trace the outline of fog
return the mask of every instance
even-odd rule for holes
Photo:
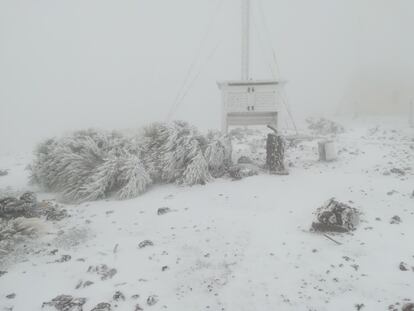
[[[240,3],[236,0],[200,0],[120,0],[116,1],[100,0],[40,1],[0,0],[0,152],[28,149],[42,138],[85,127],[128,128],[140,126],[152,121],[165,121],[204,36],[208,34],[195,65],[190,84],[183,99],[174,111],[173,118],[186,120],[202,128],[218,128],[220,120],[220,94],[216,84],[217,80],[236,79],[240,78]],[[257,79],[272,77],[268,66],[273,66],[272,47],[275,52],[278,66],[277,77],[287,81],[286,91],[293,114],[298,118],[312,114],[355,113],[406,113],[409,100],[414,97],[414,44],[411,32],[414,27],[414,2],[410,0],[261,0],[257,0],[253,12],[252,76]]]

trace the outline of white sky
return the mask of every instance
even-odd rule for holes
[[[29,147],[41,138],[60,134],[64,131],[87,127],[122,128],[139,126],[155,120],[164,120],[175,98],[219,1],[213,0],[0,0],[0,152],[19,150],[24,143]],[[270,78],[267,59],[271,60],[269,39],[276,52],[281,76],[289,82],[286,90],[294,113],[299,116],[311,113],[328,113],[338,111],[339,106],[369,99],[399,97],[403,103],[414,94],[414,41],[412,33],[414,26],[414,0],[261,0],[269,31],[268,37],[256,5],[253,56],[254,78]],[[203,49],[194,74],[201,73],[173,117],[187,120],[203,128],[218,128],[220,117],[220,96],[215,80],[236,79],[240,77],[240,23],[239,0],[225,0]],[[263,39],[258,41],[257,29]]]

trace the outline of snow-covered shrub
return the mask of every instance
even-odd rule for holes
[[[231,144],[228,138],[217,133],[211,133],[206,136],[201,135],[196,128],[184,122],[176,121],[171,123],[155,123],[145,128],[140,135],[133,137],[128,137],[115,132],[108,132],[92,130],[80,131],[60,139],[49,139],[38,146],[35,152],[35,159],[31,167],[31,180],[47,190],[59,192],[64,200],[70,202],[78,202],[95,200],[104,198],[114,193],[122,199],[135,197],[142,193],[153,183],[175,183],[189,185],[204,184],[213,178],[223,175],[231,161]]]
[[[123,159],[119,168],[119,174],[117,178],[118,184],[123,185],[120,189],[117,194],[120,199],[125,199],[135,197],[143,193],[152,182],[152,180],[144,165],[137,155],[131,155]]]
[[[210,172],[214,178],[220,177],[224,174],[231,163],[232,147],[230,138],[221,134],[218,132],[210,132],[207,136],[207,145],[204,152],[204,156],[208,164]]]
[[[10,251],[15,248],[16,242],[23,241],[30,237],[34,237],[39,235],[43,233],[47,230],[47,226],[45,222],[38,218],[31,218],[20,217],[8,220],[0,218],[0,249],[4,251]]]
[[[308,124],[308,129],[318,135],[322,135],[339,134],[344,132],[345,130],[343,126],[331,120],[324,118],[309,118],[305,120]]]
[[[55,139],[50,139],[39,145],[35,152],[35,160],[31,166],[31,178],[33,182],[42,186],[47,190],[59,192],[65,201],[72,202],[90,201],[104,198],[113,192],[117,192],[121,198],[125,198],[129,195],[133,196],[144,191],[151,182],[147,173],[140,174],[135,167],[133,172],[125,172],[127,167],[131,167],[131,158],[137,163],[137,159],[141,153],[138,147],[125,137],[115,132],[108,132],[92,130],[80,131],[59,140]]]
[[[211,180],[212,176],[216,177],[220,175],[219,170],[225,173],[225,167],[231,159],[231,144],[229,140],[217,134],[210,134],[205,137],[200,134],[195,127],[191,126],[185,122],[176,121],[168,124],[162,123],[156,123],[151,125],[144,130],[143,141],[142,140],[143,148],[144,161],[154,181],[161,182],[173,182],[186,185],[203,184]]]

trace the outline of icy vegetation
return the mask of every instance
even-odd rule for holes
[[[308,129],[312,131],[314,134],[321,135],[336,134],[343,133],[345,128],[341,125],[331,120],[324,118],[309,118],[305,121],[308,123]]]
[[[270,175],[262,167],[266,161],[266,129],[238,129],[231,132],[234,164],[228,170],[222,160],[226,157],[221,140],[208,136],[197,136],[190,132],[199,145],[188,147],[196,157],[200,150],[212,179],[225,168],[225,177],[235,171],[233,178],[220,178],[201,187],[178,187],[174,184],[158,185],[143,195],[131,200],[102,200],[77,204],[55,204],[53,194],[38,191],[36,210],[41,209],[40,223],[29,223],[30,219],[16,219],[28,214],[25,203],[33,202],[31,195],[7,193],[4,197],[14,197],[3,202],[4,232],[0,253],[0,310],[54,311],[63,310],[103,311],[217,310],[232,311],[271,310],[304,311],[395,310],[402,311],[413,310],[414,253],[411,247],[414,233],[414,131],[398,120],[389,124],[382,120],[365,120],[340,120],[347,131],[335,136],[338,156],[334,162],[319,161],[318,143],[322,136],[304,132],[299,135],[286,134],[286,163],[290,175]],[[146,129],[140,135],[128,139],[141,148],[152,149],[152,162],[136,153],[153,183],[184,183],[183,175],[188,166],[180,164],[174,167],[184,173],[168,180],[174,171],[162,159],[171,159],[166,154],[176,151],[175,162],[182,156],[176,148],[184,144],[186,135],[177,133],[183,128],[176,123],[175,137],[168,146],[159,134],[170,130],[158,124]],[[29,172],[24,167],[33,160],[30,155],[0,156],[0,165],[8,170],[9,174],[0,178],[0,188],[26,189]],[[223,152],[206,151],[212,144]],[[312,222],[318,222],[320,230],[311,230]],[[67,217],[60,213],[67,209]]]
[[[35,159],[30,168],[32,182],[41,186],[46,190],[60,193],[65,202],[77,202],[90,201],[102,199],[114,194],[121,199],[133,198],[146,191],[151,184],[158,183],[175,183],[189,185],[208,183],[213,177],[219,177],[225,173],[227,167],[231,162],[231,144],[229,139],[218,134],[211,132],[204,136],[199,133],[196,128],[184,122],[177,121],[169,124],[155,123],[145,128],[142,133],[131,137],[120,133],[94,130],[79,131],[65,137],[57,139],[50,139],[40,144],[35,151]]]

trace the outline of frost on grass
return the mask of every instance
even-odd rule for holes
[[[35,151],[35,159],[30,168],[32,182],[41,186],[47,190],[60,193],[64,201],[71,202],[78,202],[102,199],[114,194],[121,199],[133,198],[146,191],[149,186],[154,183],[175,183],[188,185],[205,184],[213,178],[223,175],[231,159],[231,145],[229,139],[217,133],[212,132],[205,136],[201,135],[196,128],[185,123],[176,121],[172,123],[155,123],[145,128],[140,135],[133,137],[128,137],[119,133],[93,130],[79,131],[60,139],[50,139],[40,144]]]

